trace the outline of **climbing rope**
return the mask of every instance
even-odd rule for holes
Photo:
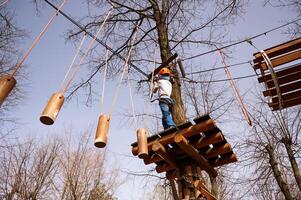
[[[151,74],[151,78],[149,88],[149,94],[147,102],[147,115],[148,115],[146,120],[144,122],[145,128],[148,129],[150,125],[151,119],[151,103],[153,95],[153,87],[154,83],[153,85],[154,77],[154,72],[156,68],[156,54],[157,44],[154,49],[153,58],[153,69]]]
[[[120,90],[123,78],[125,74],[128,70],[128,65],[132,50],[133,49],[137,34],[137,31],[138,29],[136,25],[134,32],[133,38],[132,38],[129,51],[125,61],[122,73],[118,82],[116,86],[115,93],[113,97],[112,103],[109,114],[109,118],[111,118],[113,111],[116,105],[117,99],[119,95]]]
[[[108,54],[109,50],[107,48],[105,56],[105,65],[103,78],[102,91],[100,105],[101,110],[104,104],[105,89],[106,83],[107,70],[108,66]]]
[[[245,119],[249,125],[249,126],[253,126],[252,125],[251,119],[247,110],[239,93],[234,80],[233,79],[229,70],[226,63],[224,54],[222,50],[223,49],[219,49],[220,57],[221,55],[222,62],[224,65],[224,69],[228,79],[229,79],[232,89],[239,106],[241,106],[240,107]]]
[[[62,81],[60,88],[61,88],[60,91],[64,93],[65,89],[66,91],[65,82],[66,80],[69,75],[70,72],[79,53],[82,46],[85,40],[86,36],[86,34],[84,34],[77,49],[72,61],[70,64],[66,73],[63,80]]]
[[[63,89],[63,93],[65,93],[76,76],[79,70],[79,69],[89,52],[96,40],[100,32],[104,26],[113,9],[113,7],[111,7],[103,22],[97,31],[95,36],[90,42],[85,52],[81,58],[73,73],[71,77]]]
[[[135,128],[138,129],[138,123],[135,110],[134,102],[132,92],[130,80],[129,71],[127,77],[127,82],[129,93],[131,108],[134,121]]]
[[[57,15],[58,15],[59,12],[64,6],[67,1],[68,0],[64,0],[62,3],[49,20],[48,22],[43,29],[35,39],[30,47],[24,55],[21,60],[15,67],[15,68],[10,76],[12,77],[15,76],[15,75],[20,68],[21,66],[30,54],[33,49],[48,29],[49,26]]]

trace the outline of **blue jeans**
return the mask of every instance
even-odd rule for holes
[[[176,127],[176,126],[172,118],[171,113],[171,109],[168,105],[168,104],[161,102],[159,102],[159,104],[162,114],[162,124],[165,130],[166,129],[167,129],[171,127]]]

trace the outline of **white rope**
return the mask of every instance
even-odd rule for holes
[[[282,101],[281,92],[278,82],[277,76],[274,70],[273,65],[271,61],[268,56],[264,50],[261,50],[260,52],[262,55],[270,72],[272,79],[274,83],[278,98],[279,102],[279,108],[281,111],[282,107]]]
[[[61,9],[63,8],[67,1],[68,0],[64,0],[57,10],[54,13],[42,30],[39,34],[34,40],[30,47],[27,51],[23,56],[20,62],[18,62],[15,68],[11,74],[11,77],[15,76],[15,75],[17,72],[21,67],[24,62],[28,57],[33,49],[40,40],[41,38],[45,33],[48,29],[50,25],[54,19],[58,14]]]
[[[131,54],[134,45],[135,39],[136,41],[137,32],[138,28],[136,26],[135,32],[133,38],[131,42],[130,48],[126,59],[124,64],[123,71],[117,84],[116,87],[115,93],[113,97],[112,103],[109,114],[109,118],[111,118],[117,101],[117,99],[119,95],[121,85],[123,78],[125,74],[128,70],[128,64]]]
[[[154,50],[153,61],[153,69],[152,71],[149,91],[149,95],[147,103],[147,113],[148,117],[147,115],[145,122],[144,120],[144,125],[147,130],[150,126],[151,118],[151,101],[153,94],[153,89],[154,83],[153,85],[154,77],[154,72],[156,68],[156,50],[157,45],[156,45]]]
[[[252,123],[251,118],[246,108],[240,95],[238,91],[238,89],[235,82],[232,77],[225,60],[224,54],[222,50],[220,48],[219,52],[222,59],[222,63],[224,64],[224,69],[227,76],[230,82],[230,84],[232,88],[234,95],[240,107],[245,119],[249,125],[250,126],[252,126]]]
[[[102,90],[100,106],[101,109],[99,110],[101,110],[104,104],[105,89],[106,83],[107,70],[108,66],[108,54],[109,50],[107,48],[105,56],[105,65],[103,79]]]
[[[64,86],[66,80],[69,75],[70,72],[72,67],[73,66],[76,59],[85,40],[86,36],[86,34],[84,34],[77,49],[72,61],[70,64],[66,73],[63,80],[62,81],[60,88],[61,88],[60,90],[61,92],[65,91]]]
[[[84,54],[81,58],[77,66],[72,75],[72,76],[66,85],[64,89],[63,93],[65,93],[74,79],[77,74],[78,71],[82,63],[88,54],[88,53],[92,47],[96,40],[100,32],[104,26],[113,9],[113,7],[111,7],[103,22],[98,30],[96,34],[89,44]]]

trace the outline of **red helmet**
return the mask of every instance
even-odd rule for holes
[[[160,68],[159,74],[162,75],[170,75],[171,73],[170,69],[169,69],[165,67],[161,69]]]

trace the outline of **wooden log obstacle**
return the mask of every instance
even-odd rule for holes
[[[298,38],[267,49],[263,51],[254,53],[254,70],[260,70],[261,75],[258,79],[259,83],[264,83],[266,90],[262,92],[264,96],[269,98],[268,105],[273,111],[294,106],[301,104],[301,38]]]
[[[143,139],[145,143],[140,142],[141,138],[137,137],[138,141],[132,144],[132,151],[133,155],[137,156],[141,154],[141,147],[145,153],[145,149],[147,149],[147,153],[143,154],[144,156],[140,156],[146,165],[152,164],[156,164],[156,172],[159,173],[166,172],[166,179],[179,179],[186,174],[185,169],[190,166],[197,166],[193,169],[199,168],[205,171],[210,175],[214,177],[218,175],[216,170],[213,168],[231,163],[236,162],[237,158],[232,149],[231,145],[228,143],[220,129],[216,126],[214,121],[209,115],[205,115],[193,119],[194,124],[187,122],[173,129],[168,129],[157,134]],[[204,196],[205,190],[201,183],[202,182],[195,182],[200,179],[192,180],[191,185],[197,185],[193,188],[199,188],[198,191],[203,191],[202,194]],[[182,197],[185,198],[185,189],[184,187]],[[144,143],[144,147],[140,146]]]

